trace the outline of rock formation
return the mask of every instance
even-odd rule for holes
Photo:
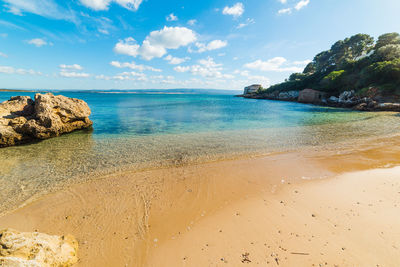
[[[299,96],[299,91],[288,91],[284,92],[280,92],[278,96],[277,97],[278,100],[287,101],[297,101],[297,100]]]
[[[332,96],[327,97],[321,92],[321,98],[315,98],[315,101],[304,101],[300,99],[302,92],[310,89],[306,89],[300,92],[296,91],[292,91],[278,92],[279,91],[268,92],[268,91],[261,94],[256,94],[238,95],[238,97],[250,98],[255,99],[263,99],[276,100],[289,101],[306,102],[325,106],[345,108],[349,108],[360,111],[383,111],[400,112],[400,103],[386,103],[379,100],[375,98],[369,97],[360,97],[356,94],[354,90],[345,91],[341,93],[338,97]],[[311,90],[310,91],[318,92],[319,91]]]
[[[36,232],[21,232],[11,229],[0,230],[0,266],[14,267],[25,266],[40,267],[55,266],[64,267],[71,266],[77,262],[78,243],[75,238],[69,235],[65,236],[53,236]]]
[[[30,97],[22,96],[11,97],[11,99],[0,104],[0,147],[10,146],[28,142],[39,139],[45,139],[58,136],[64,133],[72,132],[72,131],[90,127],[92,123],[88,118],[91,112],[86,102],[82,100],[67,97],[60,95],[56,96],[50,93],[45,94],[36,94],[34,102]]]

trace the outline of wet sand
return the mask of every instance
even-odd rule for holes
[[[46,196],[0,218],[0,227],[10,227],[23,231],[38,231],[50,234],[71,234],[78,238],[80,249],[78,266],[239,266],[243,265],[302,266],[398,266],[400,257],[400,168],[375,169],[400,165],[400,142],[394,137],[341,150],[333,148],[322,151],[306,150],[288,153],[274,154],[258,158],[243,159],[137,172],[117,173]]]

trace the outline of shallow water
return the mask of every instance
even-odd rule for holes
[[[2,187],[0,194],[0,213],[21,204],[30,198],[53,190],[69,183],[81,182],[110,172],[131,169],[138,169],[194,163],[250,155],[261,154],[298,149],[304,147],[320,147],[354,142],[355,147],[360,140],[399,133],[400,117],[393,113],[366,113],[286,102],[237,98],[230,95],[170,94],[98,93],[62,92],[66,96],[84,99],[92,109],[93,130],[76,132],[33,144],[0,149],[0,183]],[[0,101],[6,100],[16,93],[0,92]],[[25,95],[34,95],[30,93],[18,93]]]

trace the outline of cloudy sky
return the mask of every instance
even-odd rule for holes
[[[239,1],[221,0],[12,0],[0,0],[0,88],[69,89],[114,89],[203,88],[238,89],[252,83],[261,83],[265,86],[283,81],[290,73],[301,71],[317,52],[328,49],[334,41],[359,33],[367,33],[375,37],[386,32],[400,32],[400,0],[245,0]]]

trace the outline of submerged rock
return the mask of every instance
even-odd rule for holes
[[[75,238],[69,235],[65,236],[54,236],[36,232],[21,232],[11,229],[5,229],[0,231],[0,266],[14,267],[25,266],[39,267],[55,266],[64,267],[71,266],[78,261],[77,255],[78,247],[78,243]]]
[[[30,97],[24,96],[16,96],[7,101],[0,103],[0,147],[10,146],[28,142],[38,139],[45,139],[58,136],[64,133],[68,133],[73,131],[90,127],[92,123],[88,117],[91,112],[87,103],[82,100],[67,97],[60,95],[56,96],[50,93],[45,94],[36,94],[34,102]]]

